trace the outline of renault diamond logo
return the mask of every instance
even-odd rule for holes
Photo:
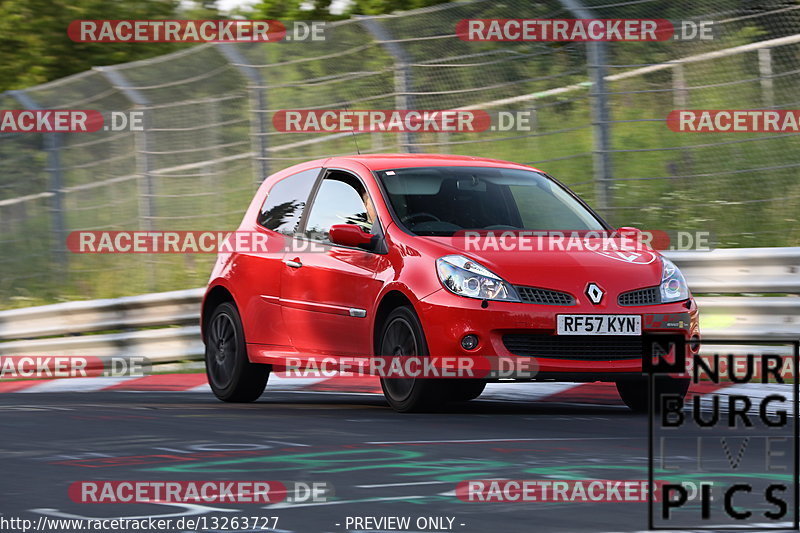
[[[589,283],[586,289],[586,293],[590,300],[594,304],[599,304],[604,296],[604,292],[597,284],[593,283]]]

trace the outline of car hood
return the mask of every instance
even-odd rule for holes
[[[542,245],[533,245],[517,237],[506,238],[501,249],[495,249],[491,246],[468,245],[463,237],[426,237],[421,238],[440,247],[441,255],[460,254],[473,259],[512,284],[560,290],[569,292],[576,296],[582,297],[588,283],[593,282],[599,284],[607,292],[617,294],[624,291],[658,285],[661,279],[662,264],[660,254],[649,248],[643,247],[633,250],[625,250],[621,239],[587,239],[584,246],[568,246],[566,240],[561,248],[546,238],[541,241]]]

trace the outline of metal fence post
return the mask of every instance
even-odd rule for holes
[[[139,181],[139,224],[141,230],[151,232],[156,230],[155,218],[157,212],[155,202],[155,187],[151,157],[150,157],[152,141],[149,131],[152,124],[152,112],[149,108],[150,100],[137,89],[131,85],[123,74],[112,67],[92,67],[106,78],[110,85],[119,91],[134,105],[134,109],[142,111],[142,129],[134,133],[137,169],[140,176]],[[157,273],[153,261],[147,261],[147,270],[149,290],[156,290]]]
[[[762,102],[765,107],[769,108],[773,108],[775,104],[774,95],[772,57],[770,48],[762,48],[758,50],[758,62],[760,83],[762,91]]]
[[[92,69],[97,71],[107,79],[111,86],[118,90],[133,104],[135,108],[143,111],[142,130],[135,132],[136,152],[137,167],[141,176],[139,191],[140,199],[140,229],[152,232],[155,228],[154,218],[156,214],[155,199],[155,187],[150,155],[150,141],[148,133],[152,121],[149,106],[151,102],[141,92],[131,85],[122,73],[111,67],[95,67]]]
[[[226,43],[216,44],[216,48],[230,65],[237,69],[249,82],[247,89],[249,94],[251,120],[250,120],[252,148],[255,153],[255,168],[256,178],[255,183],[257,187],[270,173],[268,153],[269,149],[267,137],[267,100],[264,87],[263,77],[257,68],[250,66],[234,44]]]
[[[686,84],[684,66],[681,64],[676,64],[672,69],[673,89],[673,103],[676,109],[685,109],[689,104],[689,92]]]
[[[60,151],[62,144],[62,134],[57,132],[43,133],[43,148],[47,154],[47,171],[49,175],[49,188],[51,195],[51,217],[52,231],[54,243],[53,252],[56,264],[63,268],[67,266],[66,241],[66,232],[63,207],[63,176],[61,164]],[[33,110],[42,109],[32,98],[29,94],[22,90],[16,90],[7,92],[25,108]]]
[[[604,215],[609,216],[613,208],[613,193],[611,187],[613,183],[611,149],[610,111],[606,81],[607,49],[607,43],[600,41],[588,41],[587,45],[588,71],[591,83],[590,92],[590,99],[592,111],[592,122],[594,138],[593,160],[597,207]],[[585,19],[592,19],[596,18],[592,12],[582,5],[579,0],[560,0],[561,4],[578,18]]]
[[[390,32],[373,17],[355,17],[386,51],[393,57],[394,65],[395,106],[397,110],[408,110],[414,108],[412,91],[413,85],[410,58],[403,47],[398,43],[393,41]],[[402,150],[411,154],[419,151],[415,145],[416,140],[413,132],[399,132],[398,137],[398,142]]]

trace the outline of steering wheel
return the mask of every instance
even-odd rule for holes
[[[405,223],[409,222],[415,219],[423,217],[430,220],[435,221],[441,222],[441,219],[434,215],[426,212],[418,212],[401,218],[401,222]]]

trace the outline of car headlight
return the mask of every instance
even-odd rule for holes
[[[689,299],[689,289],[684,277],[676,265],[666,258],[662,258],[662,278],[660,288],[661,302],[664,303],[674,302]]]
[[[485,300],[520,301],[515,289],[507,282],[475,261],[460,255],[449,255],[437,259],[436,264],[438,276],[443,285],[450,291],[461,296]]]

